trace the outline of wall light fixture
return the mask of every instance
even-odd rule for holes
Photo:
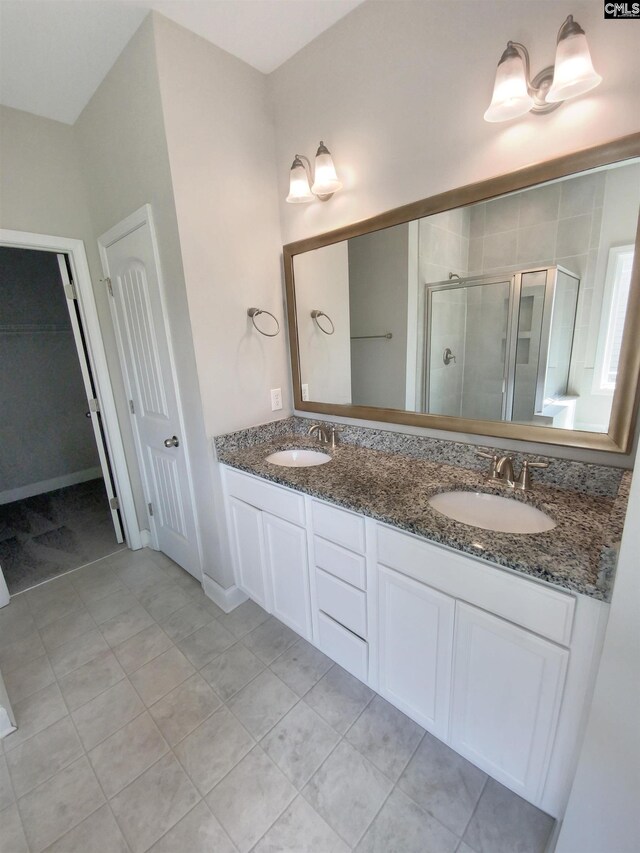
[[[497,67],[492,100],[484,115],[487,122],[500,122],[519,117],[526,113],[545,114],[559,107],[564,100],[580,95],[596,87],[603,79],[594,71],[585,32],[570,14],[561,26],[558,32],[555,65],[545,68],[531,80],[530,75],[530,58],[526,47],[520,43],[509,41]]]
[[[313,201],[316,197],[323,201],[328,200],[336,192],[342,188],[342,183],[338,180],[333,160],[329,151],[321,140],[315,158],[315,177],[312,177],[311,165],[307,157],[303,155],[296,154],[291,167],[290,176],[290,188],[286,201],[290,203],[305,203]]]

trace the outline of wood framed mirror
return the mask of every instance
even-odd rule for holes
[[[622,453],[630,451],[638,406],[640,378],[640,227],[640,133],[428,198],[336,230],[284,246],[283,251],[295,407],[298,411]]]

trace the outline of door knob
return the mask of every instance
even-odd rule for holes
[[[164,442],[164,446],[168,448],[174,447],[178,447],[179,445],[179,439],[175,435],[170,438],[165,439]]]

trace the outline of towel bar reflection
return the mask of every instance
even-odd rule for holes
[[[251,318],[253,325],[258,332],[264,336],[273,337],[278,335],[280,331],[280,324],[276,317],[270,312],[255,307],[247,309],[247,315]],[[256,323],[255,318],[261,314],[265,314],[273,318],[276,324],[276,332],[267,332],[262,330]]]
[[[318,327],[324,334],[329,335],[333,335],[335,331],[335,327],[333,322],[329,316],[324,312],[320,310],[314,309],[311,312],[311,316],[314,321]],[[331,330],[330,330],[320,322],[319,318],[324,317],[331,325]]]
[[[377,335],[353,336],[351,336],[351,340],[374,339],[386,339],[390,340],[393,337],[391,332],[386,332],[388,333]]]

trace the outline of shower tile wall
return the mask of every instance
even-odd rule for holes
[[[419,277],[420,285],[418,295],[418,353],[424,352],[425,282],[447,281],[451,272],[466,277],[469,250],[470,208],[460,208],[425,218],[419,221]],[[429,411],[435,414],[461,415],[463,378],[465,363],[465,333],[466,301],[462,292],[459,300],[452,300],[445,310],[440,311],[431,347],[433,355],[429,402]],[[442,351],[448,346],[456,356],[456,361],[445,366],[442,360]],[[424,376],[418,374],[418,388],[423,386]]]

